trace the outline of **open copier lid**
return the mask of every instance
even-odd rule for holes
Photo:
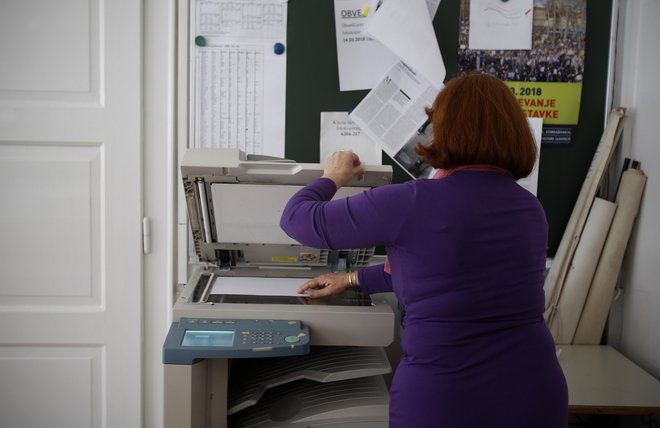
[[[346,271],[371,264],[375,248],[331,250],[306,247],[287,236],[279,227],[280,217],[289,198],[300,188],[323,174],[323,165],[301,163],[285,160],[249,157],[237,149],[187,149],[181,164],[181,172],[194,248],[199,263],[194,268],[185,288],[176,301],[173,311],[174,321],[183,318],[284,319],[298,319],[310,328],[311,345],[385,346],[393,341],[394,313],[385,298],[370,297],[353,290],[328,299],[311,301],[301,296],[283,295],[269,291],[286,283],[299,284],[322,273]],[[335,199],[349,196],[391,182],[392,170],[390,166],[368,166],[364,177],[353,180],[339,190]]]

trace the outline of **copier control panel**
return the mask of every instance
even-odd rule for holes
[[[231,359],[287,356],[308,354],[309,350],[309,329],[296,320],[231,319],[181,318],[180,321],[172,323],[163,347],[163,364],[182,364],[189,365],[204,359]]]

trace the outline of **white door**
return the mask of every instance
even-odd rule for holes
[[[139,427],[141,423],[142,380],[141,283],[141,125],[141,2],[128,0],[0,0],[0,427],[9,428]]]

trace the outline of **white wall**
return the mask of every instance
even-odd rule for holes
[[[611,344],[655,377],[660,378],[660,277],[660,184],[660,60],[660,0],[620,0],[613,105],[628,107],[628,116],[621,144],[621,158],[628,157],[641,161],[641,166],[648,178],[639,216],[628,249],[622,272],[620,284],[624,291],[622,301],[617,304],[620,309],[620,332]]]
[[[175,119],[174,114],[175,103],[176,19],[176,0],[144,0],[144,26],[143,41],[144,63],[144,91],[143,112],[144,134],[144,198],[143,203],[144,215],[149,218],[151,225],[151,249],[144,259],[144,298],[143,327],[144,331],[143,354],[144,428],[159,428],[164,426],[164,377],[162,361],[162,345],[169,328],[173,289],[175,281],[174,259],[175,237],[174,201],[177,164],[174,152]]]

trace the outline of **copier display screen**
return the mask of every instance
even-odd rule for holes
[[[233,346],[234,340],[234,331],[201,331],[187,330],[184,335],[181,346],[198,347],[229,347]]]

